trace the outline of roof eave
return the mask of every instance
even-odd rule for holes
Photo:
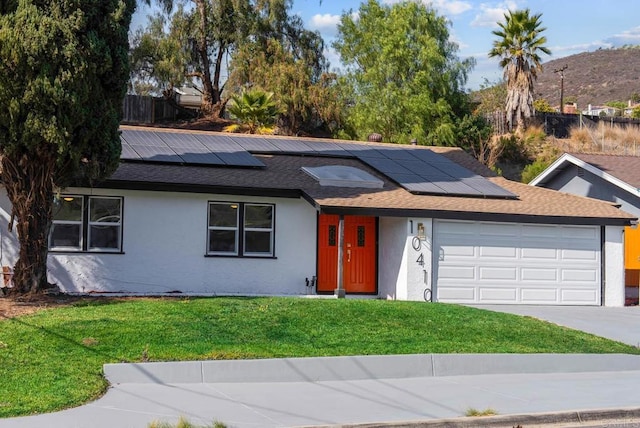
[[[324,205],[316,201],[319,212],[323,214],[335,214],[388,217],[421,217],[441,219],[486,221],[516,223],[558,224],[610,226],[630,226],[636,221],[632,218],[610,217],[584,217],[539,215],[483,212],[452,211],[425,209],[391,208],[357,207]]]

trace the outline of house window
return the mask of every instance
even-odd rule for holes
[[[274,255],[274,206],[269,204],[238,203],[230,202],[209,202],[208,235],[208,255],[250,256],[267,257]]]
[[[116,197],[101,197],[74,195],[62,195],[54,200],[52,226],[49,237],[49,248],[54,251],[84,251],[107,252],[120,252],[122,248],[122,198]]]

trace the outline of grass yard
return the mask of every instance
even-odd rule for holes
[[[79,405],[100,396],[108,386],[102,375],[103,363],[124,362],[211,359],[234,359],[381,354],[448,353],[640,353],[637,348],[528,318],[453,305],[373,300],[352,300],[285,298],[199,298],[113,299],[79,300],[71,306],[43,310],[36,313],[0,321],[0,417],[46,412]]]

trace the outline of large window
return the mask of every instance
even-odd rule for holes
[[[230,202],[209,202],[208,229],[208,254],[214,255],[274,257],[274,206],[269,204],[238,203]]]
[[[63,195],[54,199],[53,214],[53,222],[49,237],[49,248],[54,251],[87,251],[120,252],[122,248],[122,198],[116,197],[105,197],[70,195]]]

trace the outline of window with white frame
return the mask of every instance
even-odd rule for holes
[[[54,251],[83,251],[106,252],[120,252],[122,248],[122,197],[107,197],[72,195],[63,195],[54,199],[52,226],[49,237],[49,248]]]
[[[246,256],[267,257],[274,256],[274,205],[267,204],[226,202],[209,202],[208,229],[208,255]]]

